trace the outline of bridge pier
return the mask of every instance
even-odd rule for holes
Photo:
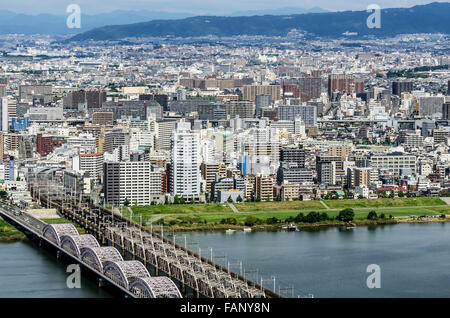
[[[98,287],[100,287],[100,288],[105,286],[106,284],[105,280],[104,279],[100,277],[98,281]]]

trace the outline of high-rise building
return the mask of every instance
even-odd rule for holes
[[[295,147],[283,147],[280,151],[280,160],[281,162],[292,163],[296,163],[296,165],[300,168],[304,168],[305,166],[305,151],[306,150]]]
[[[103,165],[105,203],[112,205],[122,205],[127,199],[130,204],[145,205],[149,205],[153,203],[164,203],[164,197],[161,192],[161,172],[159,167],[152,166],[151,162],[145,161],[123,161],[121,162],[105,162]]]
[[[7,96],[6,85],[4,84],[0,84],[0,98],[6,97]]]
[[[319,162],[317,165],[317,174],[318,182],[319,184],[332,185],[336,184],[336,162],[332,161],[322,161],[324,162]]]
[[[402,93],[406,92],[410,93],[413,89],[413,82],[407,81],[395,81],[393,82],[392,83],[392,94],[401,97],[402,95]]]
[[[301,93],[305,95],[307,100],[312,99],[318,98],[321,96],[322,86],[322,79],[319,77],[306,77],[302,78],[299,78],[299,88]]]
[[[92,124],[95,125],[108,126],[106,125],[112,126],[114,123],[114,114],[111,112],[94,112],[92,115]]]
[[[447,144],[449,135],[449,131],[445,129],[434,129],[433,132],[433,136],[434,142],[435,144],[442,143]]]
[[[3,160],[4,156],[4,137],[3,133],[0,132],[0,160]]]
[[[273,180],[270,176],[257,175],[255,179],[255,187],[256,197],[261,199],[263,201],[272,201],[273,199]]]
[[[44,136],[41,134],[37,134],[37,151],[41,156],[45,156],[52,152],[53,150],[53,137],[51,136]]]
[[[9,128],[9,124],[8,105],[8,99],[5,97],[1,98],[0,99],[0,125],[1,123],[0,131],[4,132],[8,132]]]
[[[43,96],[44,104],[46,104],[52,101],[54,94],[53,96],[52,89],[52,85],[44,84],[35,84],[27,85],[29,84],[25,85],[20,85],[19,88],[19,96],[20,100],[24,100],[33,101],[33,96],[36,95],[41,95]]]
[[[442,118],[445,119],[450,119],[450,102],[445,102],[442,106]]]
[[[100,179],[103,172],[103,166],[104,158],[103,153],[97,153],[93,154],[80,154],[79,156],[73,157],[72,162],[72,169],[76,171],[84,171],[88,173],[90,178],[95,179]]]
[[[106,101],[106,92],[102,90],[80,90],[74,91],[69,93],[68,95],[63,98],[64,109],[69,109],[78,110],[81,105],[85,104],[87,108],[101,108],[104,101]]]
[[[426,96],[422,97],[419,97],[418,101],[419,103],[419,115],[422,117],[442,117],[442,112],[443,108],[442,105],[443,105],[445,101],[445,97],[443,96]]]
[[[315,126],[317,122],[317,107],[310,105],[280,105],[278,108],[278,120],[294,120],[298,114],[305,124],[307,126]]]
[[[261,116],[261,110],[270,106],[271,104],[271,95],[263,94],[258,94],[257,96],[256,94],[255,107],[256,115],[259,116]]]
[[[116,130],[107,131],[105,134],[105,151],[109,153],[113,153],[114,149],[118,148],[120,146],[125,145],[129,145],[130,140],[130,136],[128,132],[123,131],[119,129],[114,129]]]
[[[171,166],[170,185],[171,195],[191,199],[199,198],[201,193],[200,185],[201,181],[200,166],[200,134],[192,132],[190,129],[190,123],[181,122],[177,124],[177,128],[171,139]]]
[[[239,118],[254,118],[255,112],[255,107],[253,102],[248,100],[243,100],[241,101],[228,101],[225,105],[226,109],[226,113],[230,118],[234,118],[239,115]]]
[[[243,100],[249,100],[253,102],[257,101],[256,100],[256,95],[263,94],[267,95],[271,95],[271,103],[280,99],[281,97],[281,89],[280,85],[244,85],[242,89],[243,91]]]
[[[328,78],[328,95],[331,100],[333,93],[338,92],[339,94],[346,93],[350,94],[355,93],[362,93],[364,90],[364,84],[363,80],[357,79],[353,75],[341,74],[330,74]]]

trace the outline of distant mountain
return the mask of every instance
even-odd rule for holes
[[[76,35],[70,39],[74,41],[91,40],[115,40],[130,37],[169,36],[183,37],[212,35],[221,36],[252,35],[279,36],[285,36],[290,30],[294,29],[306,31],[316,36],[338,37],[347,32],[356,32],[360,35],[389,36],[400,34],[423,33],[439,33],[450,34],[450,24],[448,20],[450,13],[450,3],[433,3],[426,5],[421,5],[410,8],[401,8],[383,9],[381,13],[381,28],[367,28],[366,21],[370,14],[365,11],[352,11],[298,14],[276,16],[272,15],[241,17],[198,16],[175,20],[165,20],[161,19],[140,23],[124,25],[115,25],[98,28]]]
[[[330,12],[319,7],[315,7],[308,9],[293,7],[286,7],[284,8],[275,9],[259,10],[237,11],[232,13],[230,16],[243,16],[266,15],[288,15],[295,14],[316,13],[321,13]]]
[[[141,22],[157,19],[180,19],[192,16],[194,14],[184,13],[174,13],[154,11],[135,11],[117,10],[112,12],[93,15],[81,14],[81,29],[69,29],[66,25],[67,16],[54,15],[50,14],[29,15],[17,13],[5,10],[0,10],[0,34],[16,34],[20,33],[27,34],[75,34],[107,25],[116,24],[125,24]]]
[[[91,15],[81,14],[81,29],[70,29],[66,27],[66,23],[67,15],[55,15],[49,14],[29,15],[16,13],[6,10],[0,10],[0,34],[12,34],[16,33],[31,34],[76,34],[107,25],[117,25],[134,23],[150,21],[155,19],[162,20],[181,19],[194,16],[194,14],[186,13],[174,13],[159,11],[155,11],[141,10],[137,11],[127,10],[118,10],[106,13]],[[317,13],[326,11],[317,7],[309,9],[295,8],[283,8],[271,10],[261,10],[233,12],[230,16],[264,15],[269,14],[275,15],[304,13],[313,12]]]

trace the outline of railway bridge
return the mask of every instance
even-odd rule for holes
[[[168,239],[162,235],[146,229],[141,225],[124,218],[110,210],[92,204],[61,191],[61,187],[53,185],[50,190],[43,185],[35,182],[31,184],[30,190],[33,197],[40,201],[43,206],[54,208],[63,216],[86,230],[92,237],[85,241],[91,241],[94,236],[103,245],[115,248],[124,260],[138,262],[141,266],[134,262],[136,270],[145,268],[149,275],[139,276],[140,280],[122,286],[133,289],[133,291],[140,290],[146,294],[139,283],[143,284],[150,279],[160,277],[169,279],[174,282],[184,296],[189,297],[230,298],[280,298],[280,295],[247,278],[228,269]],[[97,251],[102,247],[91,245],[72,252],[86,259],[97,259],[92,265],[118,273],[127,271],[120,264],[114,267],[112,263],[102,264],[102,257]],[[62,243],[73,246],[74,238],[69,236]],[[122,283],[127,282],[122,276]],[[104,255],[108,251],[104,249]],[[96,251],[97,257],[93,256]]]

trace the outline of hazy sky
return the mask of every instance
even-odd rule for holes
[[[365,10],[368,4],[379,4],[382,8],[391,7],[408,7],[419,4],[424,4],[436,1],[443,2],[450,2],[449,0],[436,0],[432,1],[422,0],[317,0],[206,0],[0,0],[0,10],[8,10],[16,12],[31,14],[48,13],[65,15],[67,5],[74,3],[80,5],[82,12],[89,14],[114,11],[115,10],[143,10],[177,12],[183,12],[197,14],[227,14],[235,11],[250,10],[271,9],[289,7],[309,8],[317,6],[332,11],[355,10]]]

